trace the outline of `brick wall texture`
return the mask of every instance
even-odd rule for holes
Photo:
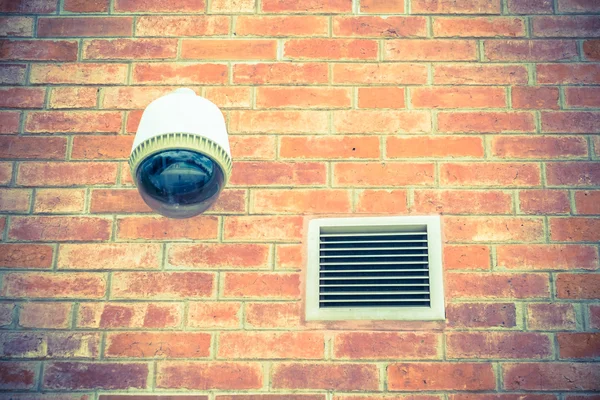
[[[597,400],[600,385],[600,1],[591,0],[0,0],[0,399],[112,400],[135,394],[168,399],[243,400]],[[441,322],[306,322],[303,317],[306,222],[316,215],[432,215],[443,215],[446,320]],[[185,220],[170,220],[153,214],[134,189],[126,162],[142,111],[151,100],[185,85],[219,105],[226,116],[234,160],[234,174],[216,206],[204,215]]]

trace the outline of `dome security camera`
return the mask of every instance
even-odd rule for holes
[[[196,95],[192,89],[182,88],[159,98],[150,103],[144,111],[135,137],[129,162],[133,179],[143,199],[147,205],[160,214],[172,218],[187,218],[200,214],[213,205],[230,177],[232,168],[232,160],[224,117],[218,107],[207,99]]]

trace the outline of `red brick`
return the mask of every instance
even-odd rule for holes
[[[147,387],[148,368],[148,364],[144,363],[95,363],[73,362],[53,362],[45,365],[44,374],[43,389],[50,389],[79,390],[91,389],[112,390],[139,389],[143,389]]]
[[[44,61],[73,61],[77,60],[78,44],[76,41],[31,40],[17,40],[19,41],[0,40],[0,60],[21,60]]]
[[[568,136],[557,137],[545,136],[497,136],[492,138],[491,146],[492,154],[496,157],[508,159],[558,159],[579,157],[580,158],[587,157],[588,153],[587,148],[587,142],[584,137]]]
[[[433,137],[429,136],[405,137],[394,136],[386,139],[386,158],[458,158],[462,157],[477,158],[484,158],[484,147],[482,138],[467,136],[437,136]]]
[[[275,269],[283,269],[300,270],[304,264],[304,250],[302,245],[286,244],[278,244],[276,247]]]
[[[31,201],[32,195],[31,191],[27,189],[0,188],[0,209],[4,212],[28,212],[30,208]]]
[[[246,241],[250,240],[263,241],[291,241],[299,239],[302,231],[303,220],[301,216],[240,216],[238,217],[229,217],[225,218],[224,229],[224,236],[225,240],[238,240]]]
[[[333,36],[350,37],[390,37],[394,38],[401,37],[425,37],[427,33],[425,17],[406,16],[400,17],[356,16],[337,16],[333,18]]]
[[[29,390],[34,389],[39,368],[39,363],[33,362],[2,361],[4,362],[0,362],[0,389],[7,390]],[[1,7],[9,2],[0,4]]]
[[[234,64],[232,68],[233,78],[233,83],[238,84],[315,84],[328,82],[328,68],[326,63],[261,63],[257,64]]]
[[[469,359],[544,359],[552,357],[552,344],[548,335],[528,332],[455,332],[446,334],[446,350],[448,358]]]
[[[512,88],[512,107],[518,109],[558,109],[559,92],[557,87],[551,87],[516,86]]]
[[[55,13],[58,8],[57,0],[40,0],[31,2],[25,1],[2,1],[0,4],[0,12],[12,13],[35,14],[46,14]]]
[[[99,89],[92,87],[55,87],[51,89],[49,100],[49,108],[53,109],[86,108],[95,108],[97,101],[97,94]]]
[[[110,17],[73,17],[51,18],[40,18],[38,21],[38,28],[37,32],[39,37],[100,37],[131,36],[133,33],[133,17],[118,17],[112,16]]]
[[[600,89],[596,87],[566,87],[565,90],[565,102],[569,108],[600,108]]]
[[[587,162],[560,163],[546,163],[547,177],[547,184],[555,186],[592,186],[600,184],[600,167],[599,163]]]
[[[557,333],[557,339],[559,347],[559,358],[563,359],[578,358],[594,358],[600,356],[600,334],[596,333]]]
[[[488,61],[554,61],[574,60],[578,58],[578,53],[576,41],[556,40],[484,40],[485,58]]]
[[[219,348],[217,357],[227,359],[322,359],[324,355],[325,342],[323,333],[315,332],[224,332],[219,335]]]
[[[550,133],[600,133],[600,112],[566,111],[558,111],[556,112],[542,112],[541,116],[542,126],[542,131]]]
[[[428,66],[421,64],[404,63],[400,64],[388,63],[379,63],[375,64],[365,63],[341,63],[337,64],[333,64],[333,83],[340,84],[390,84],[394,85],[413,84],[427,84]]]
[[[595,215],[600,214],[600,191],[575,191],[575,202],[576,206],[577,214],[591,215]]]
[[[356,200],[355,213],[377,213],[394,214],[405,213],[408,211],[407,202],[407,190],[392,190],[394,189],[384,190],[366,189],[356,191],[357,195]]]
[[[246,303],[246,325],[253,328],[282,328],[289,329],[300,325],[302,316],[304,311],[300,303],[279,303],[269,302],[267,303]]]
[[[325,400],[325,394],[318,394],[314,395],[310,394],[253,394],[251,395],[216,395],[216,400]]]
[[[433,19],[433,33],[435,37],[521,37],[525,36],[525,27],[524,20],[520,18],[510,17],[475,17],[471,18],[459,17],[449,17],[447,18],[437,17]]]
[[[251,193],[251,213],[258,214],[318,214],[341,213],[350,213],[352,208],[351,192],[344,190],[296,190],[283,189],[279,190],[256,190]]]
[[[98,299],[105,296],[107,284],[106,275],[99,273],[53,273],[45,272],[43,273],[10,273],[4,276],[2,291],[3,296],[19,298],[65,298]]]
[[[343,135],[345,136],[308,136],[304,137],[292,136],[283,136],[280,141],[280,147],[279,154],[280,158],[297,159],[323,159],[327,160],[340,159],[350,159],[379,158],[380,152],[380,142],[378,137],[352,136]]]
[[[71,317],[72,303],[42,302],[28,302],[21,305],[19,315],[19,326],[26,328],[51,329],[63,329],[70,328],[71,322]]]
[[[551,330],[573,330],[577,328],[576,315],[573,304],[547,303],[527,304],[527,328],[531,330],[542,330],[546,331]]]
[[[328,21],[326,17],[318,16],[237,16],[235,34],[238,36],[275,36],[279,37],[300,36],[328,36]]]
[[[242,214],[247,212],[246,207],[247,200],[246,197],[246,191],[242,189],[224,189],[221,193],[217,201],[207,212],[207,214],[221,215],[224,214]]]
[[[26,64],[4,64],[0,66],[0,84],[22,84],[25,82]]]
[[[544,235],[543,222],[540,218],[499,217],[446,217],[444,222],[445,228],[446,239],[452,242],[467,241],[481,241],[485,242],[490,241],[514,241],[533,242],[540,241]]]
[[[497,263],[499,268],[530,270],[559,270],[582,269],[596,269],[599,267],[598,258],[598,252],[596,248],[592,246],[576,245],[505,245],[497,246]]]
[[[209,302],[203,301],[201,302],[190,302],[189,307],[187,323],[188,327],[208,329],[231,329],[240,328],[241,303],[237,302]]]
[[[349,89],[341,88],[313,88],[291,87],[264,87],[257,89],[256,108],[301,108],[305,109],[314,108],[349,108],[351,105],[351,94]]]
[[[180,239],[216,239],[218,232],[218,218],[210,216],[200,216],[183,220],[170,219],[165,217],[156,217],[152,216],[144,217],[130,216],[132,217],[122,217],[117,220],[117,235],[118,239],[132,239],[136,240],[143,239],[149,240]]]
[[[58,269],[79,269],[102,270],[125,269],[158,269],[160,266],[161,247],[157,244],[137,244],[129,243],[127,244],[65,244],[60,247],[57,265]]]
[[[504,88],[496,87],[419,87],[411,89],[411,102],[414,108],[502,108],[506,107],[506,94]]]
[[[307,0],[300,2],[293,0],[262,0],[262,11],[268,13],[287,13],[291,12],[306,13],[326,13],[351,12],[352,8],[352,0]]]
[[[404,97],[405,89],[400,87],[362,87],[358,89],[358,108],[390,108],[397,109],[406,107]]]
[[[592,137],[592,141],[595,152],[594,150],[596,157],[600,157],[600,135],[598,136],[596,136]]]
[[[521,65],[488,65],[484,64],[480,65],[470,64],[444,64],[442,65],[435,65],[433,69],[433,80],[434,84],[492,85],[523,84],[528,84],[528,73],[526,67]]]
[[[333,117],[333,127],[336,133],[352,133],[356,134],[375,133],[427,133],[431,131],[431,118],[428,111],[394,111],[372,110],[353,110],[349,111],[335,111]]]
[[[446,312],[447,326],[453,328],[511,328],[516,326],[516,311],[514,303],[453,303],[446,306]]]
[[[513,163],[488,162],[484,163],[445,163],[440,166],[440,182],[442,186],[455,186],[459,185],[480,186],[507,186],[512,187],[540,185],[541,180],[539,166],[533,163]]]
[[[349,391],[358,390],[369,391],[378,390],[379,384],[379,373],[376,365],[368,364],[315,364],[283,363],[275,365],[272,377],[272,387],[276,389],[319,389],[337,391]]]
[[[460,394],[449,394],[449,399],[452,400],[556,400],[558,397],[554,394],[537,394],[521,393],[517,394],[499,393],[488,394],[474,393],[462,393]]]
[[[82,58],[88,60],[99,60],[112,59],[123,60],[162,59],[175,58],[177,55],[177,39],[137,39],[103,39],[85,40],[83,43]]]
[[[424,214],[438,213],[441,214],[508,214],[512,213],[512,195],[509,193],[498,191],[440,190],[415,190],[414,194],[413,211]]]
[[[434,165],[431,163],[414,163],[408,164],[400,162],[372,163],[351,163],[335,163],[333,166],[333,186],[350,187],[387,186],[426,185],[433,185],[435,176]]]
[[[201,272],[115,272],[113,277],[111,297],[118,299],[137,299],[141,298],[158,300],[163,299],[203,298],[213,296],[214,288],[214,274]]]
[[[446,276],[446,284],[449,296],[453,298],[499,299],[523,299],[548,298],[550,294],[549,283],[549,279],[547,274],[520,274],[498,273],[486,273],[483,274],[479,273],[448,273]]]
[[[397,13],[401,14],[405,12],[404,4],[404,0],[360,0],[360,9],[361,13]]]
[[[217,13],[251,13],[255,11],[255,0],[217,0],[211,1],[210,8],[210,12]]]
[[[281,273],[239,273],[227,272],[222,276],[223,284],[223,289],[222,296],[228,298],[266,298],[270,300],[279,299],[298,299],[300,295],[300,282],[299,275],[291,273],[287,274]]]
[[[395,391],[436,390],[494,390],[496,387],[496,378],[491,364],[487,363],[398,363],[389,365],[387,369],[388,379],[388,390]]]
[[[134,328],[172,328],[180,326],[182,319],[182,312],[183,308],[181,303],[143,303],[139,302],[133,303],[113,303],[96,302],[92,303],[80,303],[79,308],[78,317],[76,323],[77,328],[107,329]]]
[[[0,160],[0,185],[7,185],[11,182],[13,173],[13,163],[11,162],[1,162]]]
[[[570,274],[564,273],[556,275],[556,297],[564,299],[572,299],[576,300],[585,299],[600,299],[600,274]]]
[[[270,162],[268,161],[256,162],[241,161],[236,163],[236,167],[230,180],[230,185],[247,186],[265,185],[272,186],[282,186],[323,185],[326,183],[327,173],[325,164],[316,162],[300,162],[296,163],[278,162]]]
[[[115,0],[114,7],[114,11],[127,13],[131,12],[152,13],[168,13],[172,12],[183,13],[205,13],[205,0],[173,0],[166,2],[162,0],[145,0],[141,2],[138,0]]]
[[[510,13],[519,14],[553,14],[553,0],[508,0],[508,9]]]
[[[549,218],[550,240],[555,241],[588,241],[595,242],[600,241],[600,219],[577,217],[571,218]]]
[[[493,133],[516,132],[535,132],[535,125],[532,113],[526,112],[492,112],[488,111],[476,112],[464,111],[466,112],[451,112],[440,112],[438,115],[438,131],[446,133],[455,133],[459,132],[472,133]]]
[[[169,266],[177,268],[208,269],[262,269],[269,268],[270,264],[270,246],[261,244],[174,244],[169,246],[168,261]]]
[[[586,59],[589,60],[600,60],[600,40],[587,40],[583,42],[583,53]]]
[[[28,113],[25,123],[25,130],[30,133],[54,133],[58,132],[77,133],[116,133],[120,132],[122,123],[122,114],[119,112],[109,112],[87,111],[83,112],[77,111],[37,111]]]
[[[0,134],[15,134],[20,131],[20,127],[21,113],[16,111],[0,111]]]
[[[557,390],[600,390],[600,369],[597,364],[567,363],[522,363],[518,364],[503,364],[503,374],[504,388],[510,390],[542,390],[546,391]]]
[[[277,56],[277,42],[274,40],[238,40],[220,39],[209,40],[183,39],[181,46],[181,59],[214,60],[274,60]]]
[[[200,15],[190,16],[141,16],[137,18],[135,36],[167,37],[228,35],[230,23],[229,18],[225,16],[204,16]]]
[[[228,69],[226,65],[220,64],[176,63],[178,64],[166,63],[139,63],[133,65],[132,80],[133,83],[144,84],[163,84],[186,85],[219,84],[224,84],[228,76]]]
[[[25,186],[55,186],[106,185],[116,183],[117,165],[113,163],[91,163],[61,162],[26,162],[19,165],[17,180],[17,184]]]
[[[137,189],[99,189],[91,191],[91,198],[90,213],[147,213],[152,212],[150,208],[143,201]]]
[[[431,40],[433,39],[401,40],[392,40],[384,42],[384,59],[394,61],[475,61],[477,58],[477,46],[475,41],[469,40]]]
[[[593,329],[600,329],[600,306],[593,305],[589,305],[589,309],[590,327]]]
[[[230,133],[267,133],[282,134],[305,133],[328,133],[328,111],[292,111],[282,110],[272,111],[240,110],[230,111],[228,128]]]
[[[30,241],[94,241],[109,240],[111,229],[111,221],[107,219],[94,217],[56,216],[42,216],[16,217],[11,218],[11,223],[8,235],[10,239]]]
[[[35,269],[47,269],[52,266],[53,254],[53,249],[51,246],[38,244],[0,244],[0,268]]]
[[[184,332],[121,332],[117,333],[108,333],[106,337],[106,344],[105,357],[110,358],[205,358],[210,355],[210,348],[212,335],[206,333]]]
[[[284,57],[293,60],[318,59],[349,60],[376,60],[378,52],[378,43],[372,40],[350,39],[293,39],[285,42],[284,51]]]
[[[532,18],[532,23],[533,35],[539,37],[590,37],[599,36],[600,22],[595,16],[589,15],[585,16],[541,16]],[[600,7],[596,10],[600,12]]]
[[[16,309],[16,304],[12,303],[0,303],[0,327],[6,327],[12,324],[14,310]]]
[[[558,3],[558,11],[563,12],[576,12],[580,13],[589,12],[596,12],[600,11],[600,7],[595,1],[591,0],[560,0]]]
[[[76,13],[85,13],[104,12],[108,11],[109,4],[109,0],[65,0],[63,6],[63,10],[66,11]]]
[[[126,159],[129,157],[134,138],[133,136],[124,136],[108,135],[106,136],[74,136],[72,144],[71,158],[74,160],[107,160]]]
[[[205,89],[204,96],[221,108],[251,108],[251,87],[209,87]],[[233,137],[228,140],[232,141]]]
[[[262,365],[255,363],[245,363],[223,362],[179,362],[167,361],[157,363],[157,369],[156,384],[157,388],[167,389],[222,390],[231,390],[258,389],[262,387],[263,379]]]
[[[45,89],[41,88],[0,88],[0,107],[5,108],[43,108],[45,100]]]
[[[536,75],[538,84],[581,84],[585,85],[588,84],[592,85],[600,83],[600,65],[596,64],[536,64]]]
[[[434,359],[439,358],[438,351],[438,346],[441,336],[431,333],[407,333],[385,332],[346,332],[335,334],[333,352],[335,359]]]
[[[447,270],[490,270],[490,249],[488,246],[478,245],[456,245],[450,246],[446,245],[443,250],[444,264],[444,268]]]

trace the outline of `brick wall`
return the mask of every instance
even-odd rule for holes
[[[600,2],[587,0],[0,0],[0,210],[0,389],[22,394],[0,394],[3,399],[94,400],[127,393],[197,394],[197,399],[261,400],[593,400],[600,389],[600,280],[599,265],[600,217]],[[302,282],[305,224],[310,215],[379,215],[442,214],[447,315],[444,323],[307,323],[303,321]],[[133,188],[126,161],[142,110],[152,99],[186,85],[218,104],[226,114],[234,159],[234,172],[229,186],[213,210],[192,220],[168,220],[151,213]]]

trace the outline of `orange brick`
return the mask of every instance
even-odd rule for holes
[[[494,390],[496,387],[496,378],[491,363],[454,363],[446,362],[444,363],[398,363],[389,365],[387,370],[389,391],[438,390]]]
[[[587,157],[588,153],[587,148],[587,142],[584,137],[568,136],[538,136],[534,137],[530,136],[514,136],[496,136],[492,138],[491,146],[492,154],[497,157],[508,159],[549,159],[580,158]]]
[[[299,240],[302,233],[303,218],[299,216],[233,216],[225,218],[224,229],[224,236],[225,240],[241,240],[246,241],[250,240],[257,241],[290,241]]]
[[[91,198],[90,213],[148,213],[153,211],[144,203],[137,189],[99,189],[91,191]]]
[[[73,136],[71,158],[74,160],[109,160],[126,159],[129,157],[134,138],[133,136],[124,136],[109,135],[105,136]]]
[[[578,56],[577,46],[574,41],[560,40],[487,40],[483,42],[484,47],[485,59],[488,61],[557,61],[576,60]]]
[[[97,101],[97,94],[99,89],[92,87],[55,87],[51,89],[49,100],[49,108],[53,109],[86,108],[95,108]]]
[[[553,14],[553,0],[508,0],[508,9],[510,13],[519,14]]]
[[[501,299],[523,299],[546,298],[550,297],[549,279],[547,274],[520,274],[498,273],[453,273],[446,274],[445,283],[447,287],[448,293],[451,298]]]
[[[15,216],[11,220],[8,236],[12,239],[31,241],[100,241],[109,239],[111,231],[111,221],[105,218],[91,217],[57,216],[42,216],[20,217]]]
[[[83,43],[82,58],[89,60],[110,60],[112,59],[121,60],[165,59],[174,58],[177,56],[177,39],[137,39],[103,39],[85,40]]]
[[[150,15],[146,16],[141,16],[137,18],[136,29],[135,36],[143,36],[161,37],[204,36],[227,35],[229,34],[230,19],[225,16],[205,16],[201,15],[187,16],[157,16]]]
[[[175,88],[173,87],[154,87],[151,86],[147,87],[108,87],[103,89],[103,95],[102,108],[109,109],[144,109],[155,99],[172,92]]]
[[[360,0],[360,11],[364,13],[400,13],[398,14],[404,13],[405,9],[403,0]]]
[[[107,279],[105,274],[97,273],[56,273],[45,272],[41,273],[9,273],[4,276],[2,290],[1,292],[3,296],[18,298],[68,298],[91,299],[99,299],[105,296],[107,285]]]
[[[270,267],[270,246],[261,244],[173,244],[169,246],[168,255],[168,263],[170,267],[180,268],[205,269],[265,269]]]
[[[255,8],[255,0],[217,0],[211,1],[210,8],[210,12],[219,13],[250,13],[254,12]]]
[[[228,128],[230,133],[268,133],[281,134],[304,133],[328,133],[328,112],[324,111],[289,111],[285,110],[271,111],[239,110],[235,110],[230,112]]]
[[[576,213],[586,215],[595,215],[600,214],[600,191],[576,191],[574,196],[575,201]]]
[[[558,274],[555,280],[557,297],[559,298],[576,300],[587,299],[600,299],[600,283],[599,274],[565,274]]]
[[[519,86],[512,87],[512,107],[518,109],[558,109],[559,107],[558,103],[559,95],[558,88],[552,87],[541,87]]]
[[[275,36],[279,37],[302,36],[328,36],[328,21],[326,17],[320,16],[238,16],[236,20],[236,27],[235,34],[238,36]]]
[[[547,178],[547,184],[554,186],[594,186],[600,184],[600,169],[597,163],[589,162],[555,162],[546,164]]]
[[[477,58],[476,50],[477,46],[475,41],[463,40],[434,40],[430,39],[416,40],[401,40],[392,40],[384,42],[384,59],[392,61],[475,61]]]
[[[13,173],[13,163],[11,162],[0,162],[0,184],[2,185],[6,185],[11,182]]]
[[[598,357],[600,354],[600,334],[596,333],[558,333],[557,337],[559,348],[559,359],[570,359],[574,358],[581,359],[586,359]]]
[[[600,89],[596,87],[566,87],[565,90],[565,101],[568,107],[573,108],[600,108]]]
[[[34,22],[33,18],[29,17],[22,17],[19,16],[15,17],[0,17],[0,37],[33,37],[33,28]]]
[[[37,111],[28,113],[25,123],[25,130],[30,133],[54,133],[59,132],[76,133],[117,133],[121,131],[122,115],[118,112],[78,111]]]
[[[352,208],[351,193],[346,190],[295,190],[284,189],[280,190],[253,190],[250,197],[251,209],[251,213],[258,214],[311,214],[350,213]]]
[[[284,49],[284,57],[294,60],[313,59],[352,60],[376,60],[378,53],[378,46],[377,42],[372,40],[350,39],[293,39],[285,42]]]
[[[155,302],[149,303],[138,302],[132,303],[125,303],[89,302],[80,304],[76,326],[80,328],[94,329],[99,328],[105,329],[138,328],[171,328],[180,326],[182,319],[182,312],[183,308],[181,303],[159,303]]]
[[[0,84],[23,84],[25,81],[26,64],[4,64],[0,66]]]
[[[100,388],[104,390],[116,390],[141,389],[146,387],[148,378],[149,368],[146,363],[107,363],[61,362],[54,362],[45,364],[43,388],[60,389],[70,391]]]
[[[579,16],[540,16],[532,18],[532,23],[533,35],[539,37],[585,37],[596,36],[600,28],[600,24],[595,16],[591,15],[583,15]],[[596,11],[600,11],[599,6]]]
[[[437,17],[433,19],[433,33],[435,37],[521,37],[525,36],[525,24],[523,18],[507,17],[475,17],[471,18],[459,17]]]
[[[552,346],[549,335],[527,332],[454,332],[446,334],[446,346],[447,357],[453,359],[476,359],[480,358],[493,359],[548,359],[552,354]]]
[[[352,133],[356,134],[375,133],[429,133],[431,130],[431,118],[428,111],[393,111],[371,110],[353,110],[349,111],[335,111],[333,117],[333,126],[336,133]]]
[[[254,328],[280,328],[289,329],[300,325],[303,310],[300,303],[286,303],[267,302],[263,303],[246,303],[246,324]]]
[[[480,137],[462,136],[409,136],[405,137],[395,136],[386,138],[386,158],[452,158],[459,157],[480,158],[484,158],[484,150],[483,141]]]
[[[500,0],[469,0],[458,2],[451,0],[413,0],[411,7],[411,12],[421,14],[501,14],[501,4]]]
[[[503,375],[504,388],[508,390],[562,390],[566,391],[573,390],[583,390],[596,391],[600,389],[600,370],[597,365],[586,363],[553,363],[530,363],[504,364],[502,369]]]
[[[216,239],[218,232],[218,218],[213,216],[200,216],[192,218],[176,220],[163,217],[156,217],[152,216],[144,217],[131,216],[129,217],[122,217],[117,220],[117,239],[124,240],[132,239],[137,240],[141,239],[152,240],[177,239],[194,239],[199,240]]]
[[[408,164],[399,162],[375,163],[360,163],[356,162],[352,163],[335,163],[333,166],[333,186],[350,187],[389,186],[424,185],[433,185],[435,174],[433,163],[414,163]]]
[[[205,89],[204,96],[221,108],[251,108],[251,88],[247,87],[209,87]]]
[[[69,17],[53,18],[47,17],[38,19],[38,37],[98,37],[107,36],[111,37],[120,36],[131,36],[133,32],[133,17],[118,17],[113,16],[109,17]]]
[[[139,63],[133,65],[132,82],[140,84],[163,84],[186,85],[217,84],[224,84],[228,76],[228,69],[226,65],[218,64],[176,63],[178,64],[162,63]]]
[[[117,165],[113,163],[85,163],[85,164],[73,162],[26,162],[20,164],[18,169],[17,184],[25,186],[59,186],[104,185],[116,183]]]
[[[442,186],[455,186],[459,185],[478,186],[507,186],[511,187],[534,186],[540,185],[541,181],[541,172],[539,166],[533,163],[513,163],[487,162],[485,163],[445,163],[440,165],[440,182]]]
[[[233,159],[250,160],[273,160],[276,156],[276,139],[274,136],[256,135],[250,135],[246,136],[230,136],[229,138]]]
[[[30,190],[26,189],[0,188],[0,209],[4,212],[28,212],[30,208],[32,194]]]
[[[52,266],[53,260],[53,247],[48,245],[36,244],[0,244],[0,267],[6,269],[6,268],[31,269],[48,269]]]
[[[358,89],[358,108],[405,108],[404,92],[405,93],[404,88],[398,87],[362,87]]]
[[[587,60],[600,60],[600,40],[587,40],[583,42],[583,51],[584,55]]]
[[[108,12],[109,0],[96,0],[92,1],[86,0],[65,0],[63,6],[64,11],[76,13]]]
[[[439,358],[438,351],[441,336],[433,333],[421,333],[373,332],[344,332],[335,334],[333,352],[334,358],[339,359],[432,359]]]
[[[71,315],[72,303],[42,302],[28,302],[21,305],[19,316],[19,325],[24,328],[53,329],[66,329],[70,328],[71,322]]]
[[[463,214],[508,214],[512,213],[512,195],[509,193],[498,191],[440,190],[415,190],[413,210],[418,213]]]
[[[118,13],[142,12],[143,13],[168,13],[172,12],[183,13],[204,13],[206,7],[205,0],[174,0],[167,2],[160,0],[145,0],[142,4],[137,0],[115,0],[114,5],[114,11]]]
[[[538,84],[548,84],[552,85],[563,84],[572,84],[595,85],[600,83],[600,65],[596,64],[580,64],[573,63],[569,64],[536,64],[536,75]]]
[[[410,90],[412,106],[416,108],[502,108],[506,107],[506,94],[504,88],[494,87],[418,87]]]
[[[194,298],[201,298],[212,297],[214,294],[215,275],[211,273],[201,272],[114,272],[111,292],[111,298],[118,299],[137,299],[142,298],[156,300],[163,300]]]
[[[443,64],[434,66],[433,79],[434,84],[491,85],[528,84],[528,73],[525,66],[517,65],[488,65],[484,64],[480,65],[470,64]]]
[[[390,84],[394,85],[411,84],[423,84],[427,83],[428,67],[422,64],[416,64],[404,63],[400,64],[388,63],[379,63],[375,64],[365,63],[360,64],[356,63],[333,64],[333,82],[337,84]]]
[[[300,278],[298,274],[290,273],[241,273],[225,272],[222,277],[222,296],[226,298],[242,298],[246,299],[253,298],[265,298],[270,300],[279,299],[299,299],[300,295]]]
[[[180,362],[170,361],[166,361],[157,363],[157,368],[156,387],[166,389],[179,389],[212,390],[216,389],[227,390],[261,389],[263,383],[263,377],[262,366],[258,363],[245,363],[223,362],[209,361],[211,362],[194,362],[184,361]]]
[[[351,105],[351,94],[350,89],[342,88],[313,88],[291,87],[259,87],[256,92],[256,108],[301,108],[305,109],[316,108],[349,108]]]
[[[43,108],[45,100],[45,90],[41,88],[0,88],[0,107],[5,108]]]
[[[371,391],[378,390],[379,384],[379,373],[376,365],[370,364],[347,364],[343,363],[329,364],[280,363],[274,366],[272,378],[272,386],[276,389],[316,389],[345,392],[362,390],[367,391]]]
[[[503,242],[507,241],[538,242],[544,237],[544,224],[541,218],[499,217],[472,217],[444,217],[446,239],[451,242]]]
[[[375,137],[355,136],[344,135],[335,137],[313,136],[302,137],[292,136],[283,136],[280,141],[280,157],[292,159],[324,159],[328,160],[337,159],[350,159],[379,158],[380,150],[379,138]]]
[[[37,189],[34,204],[34,213],[80,213],[84,211],[85,199],[85,189]]]
[[[0,111],[0,134],[15,134],[19,133],[20,129],[21,112],[11,111]]]
[[[181,55],[182,59],[210,60],[274,60],[277,55],[277,42],[274,40],[208,40],[183,39],[181,47]]]
[[[268,13],[284,13],[297,12],[304,13],[337,13],[342,12],[349,13],[352,9],[352,0],[307,0],[300,2],[285,0],[262,0],[262,11]]]
[[[190,302],[189,307],[187,325],[188,327],[208,329],[231,329],[240,328],[241,303],[237,302],[209,302],[203,301],[201,302]]]
[[[217,357],[224,359],[322,359],[324,355],[325,342],[323,333],[317,332],[224,332],[219,335],[219,346]]]
[[[547,303],[536,303],[527,305],[527,328],[535,330],[573,330],[577,327],[575,310],[573,304]]]
[[[407,194],[406,190],[373,190],[367,189],[358,191],[357,192],[356,208],[355,212],[360,213],[393,213],[391,214],[405,213],[408,211],[407,204]]]
[[[161,262],[161,247],[157,244],[130,243],[126,244],[109,243],[104,244],[65,244],[60,246],[57,264],[57,269],[104,270],[137,269],[159,269]]]
[[[446,245],[443,250],[444,264],[445,269],[450,270],[490,270],[490,249],[488,246],[476,245]]]
[[[277,249],[276,254],[275,265],[275,269],[283,269],[300,270],[304,262],[304,250],[301,245],[278,244],[276,247]]]
[[[4,40],[0,40],[0,60],[17,60],[46,61],[73,61],[77,60],[78,44],[76,41],[58,40],[20,40],[16,41]]]
[[[440,132],[451,133],[463,132],[468,133],[493,133],[516,132],[535,132],[535,125],[532,113],[526,112],[492,112],[488,111],[474,112],[440,112],[438,115],[438,129]]]
[[[516,311],[514,303],[451,303],[446,306],[446,315],[448,326],[452,328],[510,328],[516,326]]]
[[[333,18],[333,36],[350,37],[356,36],[361,37],[424,37],[427,35],[426,30],[426,17],[421,17],[410,16],[402,17],[387,17],[389,18],[370,16],[361,16],[357,17],[351,16],[337,16]]]
[[[119,332],[117,333],[108,333],[106,337],[106,344],[105,357],[110,358],[204,358],[210,356],[211,335],[206,333],[184,332]]]
[[[600,241],[600,219],[580,217],[575,217],[571,218],[549,218],[550,240],[555,241],[586,241],[595,242]]]
[[[541,190],[523,190],[519,192],[519,201],[521,213],[529,214],[553,214],[568,213],[570,209],[570,204],[567,191],[539,189]]]
[[[328,82],[328,68],[326,63],[260,63],[256,64],[234,64],[232,68],[233,74],[233,83],[238,84],[315,84]]]
[[[542,112],[541,117],[542,132],[555,133],[600,133],[600,112],[568,111],[561,111],[553,112],[550,111],[546,112]]]
[[[252,186],[257,185],[284,186],[295,185],[299,186],[304,185],[325,185],[327,176],[325,164],[315,162],[295,163],[273,162],[261,161],[263,162],[247,162],[241,161],[237,163],[229,184],[236,185]]]
[[[218,215],[225,214],[242,214],[247,212],[246,208],[247,198],[246,190],[242,189],[224,189],[221,193],[217,201],[207,212],[207,214],[214,214]]]

